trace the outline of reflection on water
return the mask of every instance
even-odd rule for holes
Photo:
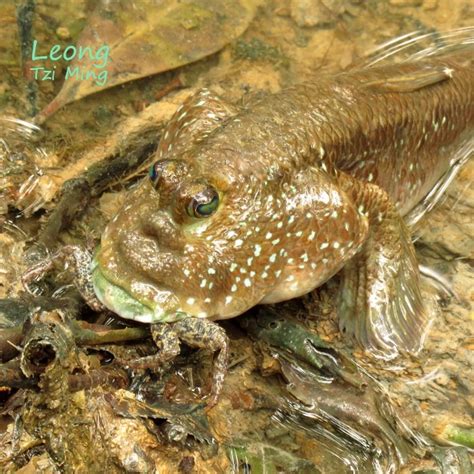
[[[473,164],[469,162],[446,191],[442,202],[416,230],[418,257],[426,275],[438,283],[437,289],[428,279],[423,282],[424,299],[435,302],[434,323],[422,354],[392,367],[370,361],[356,350],[352,355],[340,337],[334,307],[337,278],[310,297],[275,307],[274,319],[261,313],[255,325],[230,320],[226,328],[232,336],[233,361],[220,407],[206,415],[198,405],[209,367],[191,350],[157,377],[135,378],[125,392],[108,385],[78,391],[53,410],[45,392],[38,403],[38,391],[11,392],[11,405],[4,404],[16,418],[0,436],[0,460],[14,472],[32,459],[49,467],[67,460],[73,467],[95,457],[102,470],[154,466],[168,472],[300,473],[375,473],[420,472],[471,473],[468,447],[473,450],[472,392],[472,352],[474,336],[472,322],[472,242]],[[470,25],[468,0],[392,0],[383,2],[290,0],[234,1],[230,9],[235,15],[206,14],[204,2],[125,2],[103,2],[103,11],[93,13],[92,2],[35,1],[3,2],[0,6],[0,73],[0,283],[2,297],[24,297],[18,281],[24,249],[33,242],[63,182],[77,175],[74,170],[57,181],[55,171],[73,168],[75,158],[97,150],[99,155],[113,143],[119,150],[118,125],[128,119],[138,142],[146,140],[145,129],[175,111],[178,105],[167,101],[157,115],[147,115],[147,107],[181,87],[214,86],[222,96],[238,104],[328,71],[340,71],[365,60],[366,52],[389,40],[375,61],[400,60],[386,56],[400,50],[399,36],[409,43],[419,34],[434,40],[433,51],[453,46],[443,31]],[[81,30],[93,19],[92,31],[105,31],[121,50],[122,63],[114,62],[114,47],[109,52],[117,87],[98,91],[96,86],[79,91],[69,84],[59,112],[51,107],[40,130],[30,112],[47,108],[59,94],[65,78],[65,65],[53,60],[47,67],[57,66],[53,81],[39,81],[29,74],[28,38],[38,35],[45,52],[59,43],[62,52],[79,41]],[[63,236],[63,242],[83,243],[92,235],[100,235],[108,208],[116,209],[124,201],[121,176],[107,194],[96,200]],[[154,353],[155,347],[148,340],[139,345],[106,343],[100,347],[114,357]],[[88,362],[73,369],[75,377],[101,365],[100,358],[81,347],[78,353]],[[80,431],[102,455],[75,451],[79,430],[89,423],[93,433]],[[173,400],[186,414],[185,421],[153,402]],[[36,412],[28,414],[31,426],[23,426],[22,401],[37,402]],[[83,313],[96,324],[117,324],[113,317]],[[157,23],[163,36],[159,45],[148,30]],[[168,19],[163,11],[179,4],[187,7]],[[140,25],[140,44],[126,28]],[[165,41],[172,50],[158,61]],[[64,429],[71,411],[77,423]],[[0,343],[11,341],[0,326]],[[472,44],[472,30],[465,30],[466,43]],[[23,448],[29,454],[20,461],[15,457]],[[29,452],[29,444],[42,449]],[[62,458],[54,458],[59,446]],[[153,397],[141,398],[147,390]],[[141,125],[134,128],[137,115]]]
[[[29,122],[16,118],[0,116],[0,214],[6,214],[9,206],[21,210],[25,216],[29,216],[42,207],[45,203],[38,188],[39,183],[47,162],[47,153],[41,146],[40,141],[42,134],[39,127]]]

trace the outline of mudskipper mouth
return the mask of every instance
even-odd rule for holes
[[[123,318],[145,323],[160,323],[173,322],[190,316],[182,311],[167,311],[158,305],[151,307],[144,304],[138,300],[121,287],[113,283],[109,280],[101,269],[98,262],[94,257],[90,267],[92,284],[97,297],[107,308]]]

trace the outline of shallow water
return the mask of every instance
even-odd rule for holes
[[[231,319],[223,324],[231,339],[231,365],[220,404],[206,415],[198,405],[209,379],[210,357],[188,350],[161,377],[149,374],[130,377],[121,373],[110,382],[86,384],[88,370],[108,370],[109,359],[148,354],[154,351],[150,338],[140,342],[73,343],[63,362],[46,373],[39,391],[18,387],[0,392],[6,413],[1,438],[0,471],[13,473],[26,466],[29,471],[66,472],[263,472],[381,473],[390,472],[468,472],[472,453],[473,333],[472,213],[474,168],[471,161],[462,170],[443,200],[416,229],[418,261],[439,273],[449,285],[449,292],[429,279],[423,279],[423,293],[435,319],[421,356],[394,366],[371,361],[340,338],[335,311],[337,277],[309,296],[246,316],[251,323]],[[390,0],[385,2],[286,0],[260,1],[254,17],[242,14],[240,23],[209,31],[202,44],[219,34],[220,50],[199,60],[199,49],[186,46],[190,64],[154,75],[143,66],[149,60],[129,50],[127,67],[143,77],[116,87],[96,86],[49,116],[48,105],[63,89],[68,61],[49,61],[48,69],[56,66],[54,80],[38,80],[30,70],[42,61],[33,61],[31,47],[35,39],[43,53],[58,43],[62,50],[77,43],[81,30],[92,20],[91,2],[27,1],[0,3],[0,198],[0,298],[26,300],[38,324],[37,303],[26,298],[19,278],[29,263],[59,244],[76,243],[93,248],[106,224],[126,199],[126,192],[144,173],[164,124],[191,90],[205,85],[232,102],[243,103],[260,94],[277,91],[296,82],[316,77],[322,71],[340,71],[363,59],[370,50],[391,38],[411,32],[430,33],[473,25],[472,5],[466,0]],[[50,318],[52,296],[69,296],[71,277],[61,269],[36,285],[33,292],[46,298]],[[123,14],[119,4],[109,3],[102,27],[112,28],[120,17],[125,24],[137,25],[142,18],[143,2],[128,2],[135,15]],[[14,336],[6,331],[20,325],[18,308],[2,306],[0,317],[0,345]],[[82,211],[71,215],[58,237],[58,221],[45,225],[62,194],[68,208]],[[81,319],[122,329],[124,322],[108,314],[98,315],[81,308]],[[198,32],[204,15],[193,10],[177,19],[186,32]],[[310,346],[290,348],[284,344],[289,330],[299,334]],[[66,181],[86,175],[88,186],[84,188],[62,187]],[[268,321],[268,326],[250,330],[252,321]],[[46,319],[51,326],[62,328],[62,318]],[[290,326],[279,327],[282,316],[288,318]],[[162,17],[153,9],[147,21]],[[70,389],[73,374],[80,389]],[[252,11],[256,1],[241,2]],[[175,65],[171,53],[164,60]],[[131,383],[119,385],[120,376]],[[41,116],[41,128],[33,124]],[[94,164],[106,162],[105,170]],[[78,309],[67,309],[77,317]]]

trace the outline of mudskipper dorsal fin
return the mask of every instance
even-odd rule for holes
[[[189,149],[207,137],[213,130],[219,126],[226,120],[237,113],[238,109],[212,93],[207,89],[201,89],[186,100],[177,110],[163,132],[157,152],[157,158],[160,159],[181,153]]]
[[[395,92],[404,93],[411,92],[445,81],[452,77],[452,70],[447,67],[441,66],[434,66],[432,67],[427,67],[411,73],[407,73],[402,75],[379,79],[365,83],[364,86],[380,92]]]
[[[467,27],[463,28],[454,29],[441,33],[436,31],[430,32],[415,31],[390,40],[380,45],[374,50],[369,52],[363,60],[354,66],[360,68],[369,68],[389,63],[406,62],[411,62],[434,56],[439,56],[448,53],[465,50],[465,49],[474,50],[474,27]]]

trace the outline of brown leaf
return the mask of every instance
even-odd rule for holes
[[[78,41],[76,57],[69,63],[63,87],[56,97],[36,118],[37,123],[41,123],[61,107],[86,96],[123,83],[173,69],[198,60],[216,52],[245,31],[253,17],[259,0],[196,0],[192,1],[164,0],[153,6],[146,0],[137,0],[133,2],[121,1],[100,4],[92,14]],[[91,53],[87,52],[79,59],[79,47],[89,47]],[[96,75],[83,80],[77,78],[88,71]],[[105,83],[101,85],[103,77],[107,75]],[[108,57],[104,45],[109,48]]]

